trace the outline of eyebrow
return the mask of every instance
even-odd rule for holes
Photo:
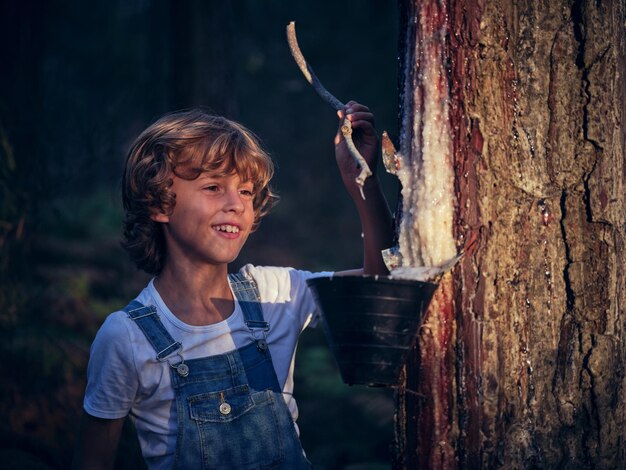
[[[210,172],[206,171],[196,178],[196,181],[201,182],[207,180],[217,179],[227,177],[231,175],[227,173],[215,172]],[[250,184],[255,185],[254,179],[242,179],[240,183],[243,184]]]

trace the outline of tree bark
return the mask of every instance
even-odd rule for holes
[[[605,1],[405,0],[401,2],[401,90],[412,89],[422,64],[414,59],[425,41],[418,23],[435,10],[445,18],[447,77],[450,92],[449,117],[452,133],[455,208],[453,232],[458,248],[467,247],[467,253],[451,275],[444,278],[425,319],[406,369],[404,386],[398,391],[396,468],[617,468],[626,467],[625,436],[626,289],[624,284],[625,198],[626,86],[625,7],[622,1]],[[411,100],[400,101],[404,127],[418,111]]]

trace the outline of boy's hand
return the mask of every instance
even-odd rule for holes
[[[346,104],[344,109],[337,112],[340,120],[340,128],[341,122],[346,115],[352,126],[352,138],[357,148],[368,164],[375,175],[378,155],[378,138],[375,132],[374,121],[374,116],[367,107],[354,101],[350,101]],[[355,161],[350,154],[343,136],[339,127],[335,140],[335,150],[336,160],[345,185],[349,192],[354,195],[360,193],[354,179],[360,174]]]
[[[355,180],[359,173],[356,163],[349,151],[345,140],[339,128],[335,141],[335,148],[336,158],[344,183],[354,202],[358,212],[361,223],[363,247],[363,270],[351,271],[350,275],[365,274],[371,275],[382,274],[389,274],[380,251],[392,246],[394,235],[392,218],[380,184],[376,175],[376,167],[378,156],[378,147],[379,141],[374,129],[374,116],[367,107],[354,101],[349,101],[343,110],[337,112],[341,121],[345,115],[350,120],[352,127],[352,139],[356,147],[369,166],[372,172],[372,177],[366,179],[363,189],[366,199],[362,198],[360,190]]]

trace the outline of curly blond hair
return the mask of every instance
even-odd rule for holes
[[[200,108],[166,114],[151,125],[138,137],[129,150],[122,182],[122,192],[125,215],[122,244],[138,267],[151,274],[159,274],[163,268],[166,246],[161,223],[156,222],[150,217],[157,213],[171,214],[175,205],[175,195],[171,190],[174,175],[187,180],[197,179],[203,172],[237,173],[243,179],[254,184],[253,204],[255,215],[253,230],[257,228],[262,217],[267,214],[278,198],[271,188],[270,181],[274,172],[274,165],[269,155],[263,150],[257,137],[242,125],[226,118],[209,114]]]

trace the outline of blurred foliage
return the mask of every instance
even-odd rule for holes
[[[332,143],[337,124],[335,114],[304,82],[288,51],[283,31],[289,20],[296,20],[302,49],[326,87],[341,100],[357,99],[375,110],[379,127],[396,135],[396,6],[383,2],[354,0],[299,2],[243,0],[231,1],[118,0],[86,2],[75,0],[0,0],[0,189],[0,372],[3,377],[0,400],[0,468],[68,468],[81,408],[90,342],[105,316],[133,298],[149,279],[132,266],[118,243],[122,214],[118,188],[126,149],[134,137],[154,119],[168,110],[202,105],[241,121],[258,134],[278,164],[275,184],[283,200],[251,238],[233,269],[244,263],[288,265],[310,270],[347,268],[360,264],[360,231],[357,216],[335,170]],[[393,401],[389,391],[345,386],[339,377],[320,330],[303,334],[297,358],[296,395],[300,409],[299,424],[305,449],[318,469],[388,468],[392,429]],[[126,425],[116,468],[138,468],[142,466],[131,424]],[[393,205],[396,183],[387,178],[384,182]]]
[[[72,240],[86,239],[100,241],[119,237],[123,215],[120,197],[117,190],[107,189],[98,189],[86,197],[76,195],[72,195],[56,198],[45,204],[46,209],[40,220],[42,230],[46,232],[48,236],[53,236],[67,241]]]
[[[326,343],[321,326],[304,333],[300,342],[295,371],[295,395],[298,400],[300,416],[298,421],[301,433],[301,439],[308,456],[318,469],[341,469],[350,468],[373,469],[390,467],[394,406],[392,391],[386,389],[357,386],[349,387],[342,382],[336,364]]]
[[[15,283],[15,279],[11,276],[14,260],[20,257],[18,252],[20,248],[19,241],[22,237],[25,217],[20,203],[21,191],[16,185],[14,175],[17,168],[13,151],[4,128],[0,126],[0,248],[2,252],[0,259],[0,325],[7,326],[15,319],[21,303],[20,294]]]

